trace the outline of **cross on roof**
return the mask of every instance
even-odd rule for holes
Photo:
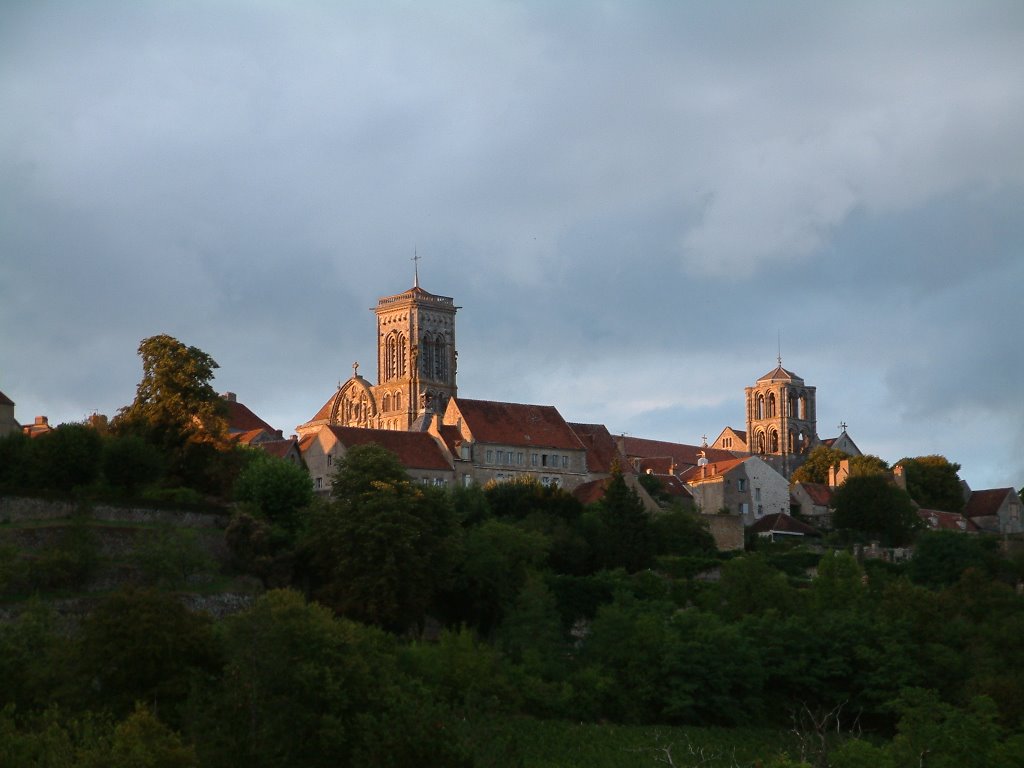
[[[411,259],[414,263],[414,287],[419,287],[418,278],[418,261],[422,258],[418,256],[416,248],[414,246],[414,255]]]
[[[839,426],[840,430],[845,433],[847,429],[847,425],[845,421],[842,421]]]

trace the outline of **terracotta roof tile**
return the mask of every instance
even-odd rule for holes
[[[833,490],[827,484],[817,483],[806,482],[796,484],[803,489],[814,505],[827,507],[831,507]]]
[[[535,447],[546,447],[567,450],[584,450],[585,447],[554,406],[547,406],[456,398],[452,400],[474,440],[486,443]]]
[[[224,404],[227,410],[227,419],[229,430],[233,432],[247,432],[251,430],[263,429],[272,434],[277,433],[273,427],[261,419],[246,406],[236,401],[224,399]]]
[[[266,452],[279,458],[285,458],[294,447],[297,451],[297,441],[293,439],[282,439],[280,440],[269,440],[258,444],[258,447]]]
[[[710,461],[734,459],[735,455],[730,451],[683,444],[626,436],[623,440],[626,455],[631,459],[671,458],[676,465],[676,473],[682,472],[687,466],[696,466],[702,450]]]
[[[727,460],[722,460],[709,463],[703,467],[696,466],[688,469],[679,476],[685,483],[694,483],[723,476],[736,467],[742,464],[752,457],[743,457],[737,458],[733,457]]]
[[[961,514],[937,510],[919,509],[917,513],[919,518],[932,530],[947,530],[959,532],[976,532],[980,529],[973,521]]]
[[[970,496],[964,509],[963,514],[969,518],[991,516],[997,515],[998,511],[1009,495],[1016,495],[1016,491],[1011,488],[1001,488],[997,489],[988,489],[973,491]]]
[[[588,424],[570,423],[569,426],[587,450],[586,462],[588,471],[604,473],[610,472],[614,461],[618,458],[620,465],[624,463],[624,459],[621,455],[613,437],[604,425],[596,424]]]
[[[412,469],[443,470],[451,471],[452,467],[436,439],[428,433],[356,428],[356,427],[331,426],[326,428],[331,430],[340,442],[347,448],[357,445],[377,444],[394,453],[405,467]]]

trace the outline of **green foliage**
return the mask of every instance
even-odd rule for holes
[[[900,546],[909,544],[920,524],[908,494],[880,474],[851,477],[833,494],[833,524],[836,528],[863,539],[877,539],[885,546]]]
[[[26,558],[26,567],[20,571],[26,580],[26,584],[10,586],[44,590],[79,589],[96,575],[102,562],[97,539],[91,527],[87,509],[79,508],[65,527],[61,528],[57,539],[53,545],[45,547],[33,556]]]
[[[0,437],[0,488],[22,489],[31,487],[32,464],[31,445],[31,439],[21,432],[13,432]]]
[[[199,768],[199,762],[193,747],[184,743],[180,736],[157,719],[145,705],[137,704],[135,710],[114,729],[108,760],[102,762],[110,768]]]
[[[421,624],[436,593],[449,582],[455,550],[456,521],[449,496],[437,488],[412,485],[395,456],[376,445],[350,448],[334,477],[335,498],[331,504],[316,508],[311,515],[306,547],[311,554],[317,598],[343,615],[398,631]]]
[[[334,617],[322,606],[307,604],[298,593],[283,590],[266,593],[246,612],[225,619],[222,632],[227,662],[221,682],[208,686],[193,723],[202,765],[246,765],[255,768],[313,768],[343,765],[464,765],[464,761],[447,725],[447,715],[412,681],[399,674],[390,640],[382,632]]]
[[[364,494],[372,494],[380,484],[396,486],[410,481],[408,474],[396,455],[379,445],[370,444],[352,447],[338,462],[332,481],[332,493],[336,498],[352,500]]]
[[[31,440],[31,472],[33,487],[68,492],[76,488],[88,485],[96,480],[99,475],[102,441],[95,429],[84,424],[61,424],[55,429]]]
[[[106,598],[84,619],[75,645],[73,667],[78,673],[72,701],[106,709],[119,716],[128,715],[137,701],[146,702],[169,718],[186,699],[195,672],[216,670],[220,662],[209,618],[189,611],[172,595],[149,589],[126,588]]]
[[[996,540],[967,535],[953,531],[925,531],[920,534],[915,542],[914,555],[908,566],[908,574],[915,583],[931,587],[951,586],[959,580],[964,571],[971,568],[992,572],[996,556],[994,549],[998,544]]]
[[[295,550],[293,538],[290,533],[272,525],[267,521],[243,511],[236,511],[225,532],[225,541],[231,554],[231,566],[237,570],[258,577],[266,588],[282,588],[290,585],[293,577]]]
[[[568,521],[575,521],[582,513],[582,506],[572,494],[559,487],[551,485],[546,486],[531,477],[512,481],[491,483],[484,490],[488,506],[492,514],[500,518],[522,519],[534,514],[540,513]]]
[[[140,572],[144,583],[167,588],[181,587],[187,584],[192,577],[200,573],[210,571],[214,566],[213,560],[204,550],[195,530],[166,525],[148,532],[134,551],[134,561]]]
[[[961,465],[949,461],[942,455],[930,455],[911,458],[905,458],[897,462],[905,471],[907,491],[916,503],[922,508],[956,512],[961,512],[965,503],[962,484],[958,474]]]
[[[869,454],[851,457],[849,460],[849,466],[850,476],[861,476],[875,474],[885,474],[889,472],[889,466],[884,460],[877,456]]]
[[[847,552],[836,551],[822,558],[818,564],[817,574],[812,583],[810,593],[811,601],[817,611],[848,610],[860,606],[866,595],[865,576],[863,570],[855,558]]]
[[[301,510],[309,506],[313,499],[312,481],[307,471],[297,464],[257,451],[237,478],[234,490],[236,500],[250,503],[264,516],[273,523],[289,531],[294,531],[299,527]]]
[[[712,595],[718,602],[713,608],[722,615],[734,619],[771,610],[786,612],[795,602],[796,594],[783,573],[772,567],[763,555],[750,553],[724,562],[717,590]]]
[[[654,543],[654,550],[657,555],[687,556],[714,555],[717,551],[714,539],[708,529],[707,523],[694,513],[681,509],[671,509],[655,515],[649,522]]]
[[[826,483],[828,479],[829,469],[838,464],[841,460],[850,458],[848,453],[822,445],[818,445],[809,452],[805,461],[792,475],[790,479],[792,483],[806,482],[811,483]]]
[[[594,533],[593,549],[598,568],[610,569],[621,567],[632,573],[652,566],[655,552],[655,543],[650,516],[636,492],[627,485],[621,472],[613,472],[598,507],[596,520],[599,525]]]
[[[0,708],[9,704],[25,711],[43,707],[51,701],[60,675],[63,670],[61,654],[63,643],[56,630],[56,617],[51,607],[35,598],[25,605],[15,618],[0,623],[0,678],[4,683],[0,688]]]
[[[540,566],[546,557],[548,541],[542,534],[523,530],[512,524],[492,519],[470,529],[465,534],[461,549],[461,556],[455,567],[454,581],[451,592],[443,601],[445,612],[451,621],[469,623],[486,636],[497,626],[526,581],[529,573]]]
[[[103,475],[109,485],[123,489],[130,496],[134,496],[140,488],[154,483],[159,480],[163,472],[163,457],[158,448],[135,435],[112,435],[104,439],[101,459]]]

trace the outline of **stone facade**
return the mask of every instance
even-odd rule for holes
[[[817,444],[815,387],[806,385],[803,379],[782,367],[780,358],[777,368],[759,378],[753,387],[746,387],[746,434],[749,452],[766,457],[774,457],[772,462],[778,471],[788,477],[799,465],[809,450]]]
[[[737,515],[748,526],[767,514],[788,513],[790,508],[789,482],[760,457],[751,456],[736,459],[704,464],[686,471],[682,476],[699,510],[706,515],[724,512]]]

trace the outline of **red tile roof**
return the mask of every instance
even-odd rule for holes
[[[1009,495],[1017,496],[1016,490],[1010,488],[973,490],[962,513],[969,518],[995,516]]]
[[[450,453],[457,458],[461,455],[457,445],[463,440],[462,435],[456,425],[439,424],[438,431],[441,438],[444,442]]]
[[[750,531],[754,533],[762,533],[781,532],[819,537],[823,534],[815,528],[789,515],[782,513],[777,513],[763,517],[750,526]]]
[[[826,507],[831,507],[833,490],[827,484],[818,483],[804,482],[796,485],[803,489],[814,505]]]
[[[297,441],[293,439],[283,439],[281,440],[269,440],[258,444],[258,447],[266,452],[279,458],[286,458],[293,448],[298,450]]]
[[[377,444],[394,453],[402,464],[409,469],[445,470],[451,471],[452,467],[436,439],[428,433],[356,428],[356,427],[331,426],[327,427],[347,449],[356,445]]]
[[[243,432],[236,432],[231,434],[230,437],[240,444],[243,445],[250,445],[261,436],[267,434],[267,430],[261,428],[257,428]]]
[[[253,430],[263,429],[273,435],[277,431],[270,425],[261,419],[246,406],[236,401],[225,399],[224,403],[228,414],[227,418],[229,430],[233,432],[247,432]]]
[[[658,479],[662,486],[662,490],[669,495],[679,498],[686,499],[694,498],[683,481],[676,475],[652,473],[652,476]]]
[[[603,498],[607,486],[612,478],[603,478],[578,485],[571,493],[581,504],[586,505],[597,503]]]
[[[920,509],[916,512],[920,519],[932,530],[948,530],[960,532],[976,532],[980,529],[975,523],[962,514],[936,510]]]
[[[457,409],[474,440],[485,443],[520,446],[556,448],[566,450],[585,450],[585,447],[554,406],[546,406],[454,398],[452,402]]]
[[[680,475],[681,480],[686,483],[695,483],[710,479],[723,476],[733,469],[750,459],[752,457],[742,457],[738,458],[732,457],[732,459],[710,462],[703,467],[696,466],[688,469]]]
[[[621,455],[613,437],[604,425],[596,424],[589,424],[569,423],[570,427],[587,450],[586,462],[588,471],[604,473],[610,472],[614,461],[619,460],[620,465],[624,465],[624,459]]]
[[[676,465],[676,473],[681,472],[688,466],[696,466],[702,450],[710,461],[735,459],[734,453],[726,450],[683,444],[626,436],[623,440],[626,455],[631,459],[671,458]]]

